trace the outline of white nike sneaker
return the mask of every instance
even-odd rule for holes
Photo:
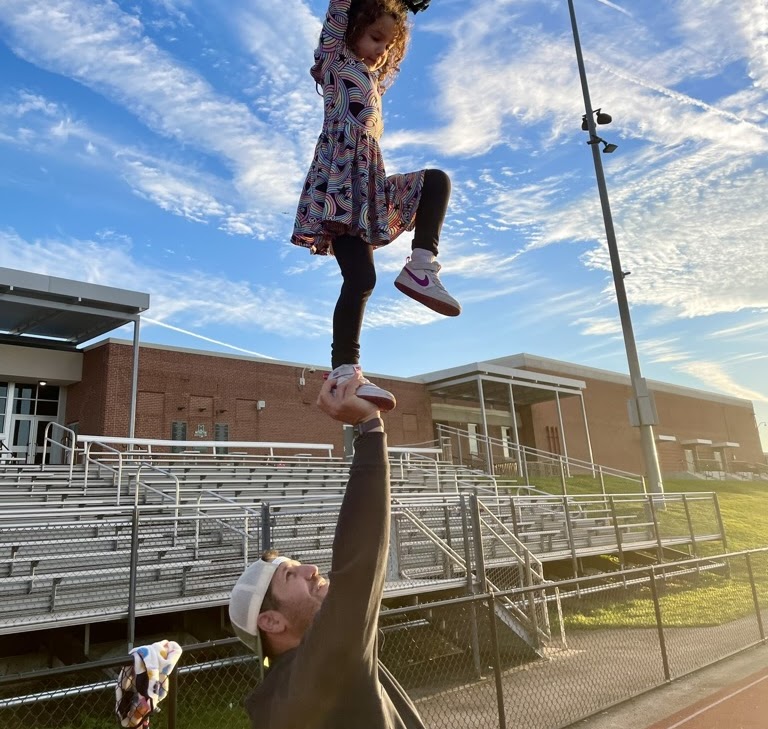
[[[437,261],[427,262],[419,262],[408,258],[405,265],[395,280],[394,284],[401,292],[437,312],[446,316],[458,316],[461,312],[461,305],[445,289],[438,276],[441,266]]]
[[[364,377],[362,377],[362,385],[356,390],[356,395],[362,399],[369,401],[377,405],[380,411],[387,412],[395,408],[396,404],[396,399],[394,395],[372,383]],[[334,369],[330,374],[326,375],[326,379],[330,378],[337,381],[337,386],[355,376],[358,371],[362,375],[362,370],[359,364],[345,364]]]

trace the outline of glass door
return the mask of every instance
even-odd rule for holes
[[[42,464],[45,433],[48,423],[58,419],[60,387],[56,386],[24,384],[20,383],[15,386],[11,403],[10,434],[10,449],[13,456],[29,464]]]

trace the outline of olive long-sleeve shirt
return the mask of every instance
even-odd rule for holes
[[[385,433],[367,433],[357,439],[348,482],[336,528],[328,594],[299,646],[277,657],[262,684],[247,697],[246,706],[253,729],[425,729],[415,707],[395,679],[378,660],[378,617],[384,585],[389,543],[390,511],[390,488]]]

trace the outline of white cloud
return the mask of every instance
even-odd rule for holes
[[[4,4],[4,21],[11,29],[14,50],[28,60],[51,70],[68,75],[123,105],[155,131],[221,157],[234,173],[236,187],[250,203],[263,205],[270,209],[294,202],[294,194],[286,180],[298,180],[303,170],[296,158],[296,150],[289,139],[253,114],[245,104],[221,95],[202,77],[177,61],[147,38],[138,19],[124,12],[113,2],[76,2],[72,0],[7,0]]]
[[[582,335],[610,336],[621,335],[622,331],[620,321],[615,318],[583,317],[575,320],[574,324],[582,326]]]
[[[269,212],[254,213],[237,192],[230,181],[189,166],[151,155],[137,147],[123,144],[71,116],[69,110],[39,95],[30,95],[22,90],[0,106],[0,111],[9,109],[6,119],[6,133],[0,132],[0,139],[17,146],[30,147],[49,158],[55,156],[75,164],[83,164],[104,174],[120,176],[135,194],[168,212],[199,223],[218,223],[218,228],[232,235],[250,236],[262,239],[282,225],[277,216]],[[16,117],[23,117],[18,124],[8,126],[8,121]]]
[[[166,171],[134,159],[125,160],[124,173],[126,179],[136,192],[163,209],[197,222],[205,222],[212,217],[223,217],[226,212],[225,207],[211,195],[201,188],[170,174]]]
[[[616,4],[607,0],[595,0],[598,2],[619,12],[628,16],[628,17],[632,17],[632,13]]]
[[[768,402],[768,393],[762,392],[745,387],[736,382],[728,372],[718,363],[709,361],[692,361],[685,364],[677,366],[677,370],[693,376],[705,385],[708,389],[712,389],[734,397],[763,402]]]
[[[102,232],[100,241],[73,239],[43,239],[28,241],[11,231],[0,231],[0,266],[151,293],[150,316],[156,321],[185,329],[228,326],[252,332],[262,331],[288,337],[326,335],[330,328],[330,311],[325,316],[316,312],[323,307],[310,300],[304,301],[281,288],[252,284],[239,280],[231,280],[211,272],[177,269],[169,270],[150,266],[136,259],[129,241],[118,235],[114,240],[106,230]]]

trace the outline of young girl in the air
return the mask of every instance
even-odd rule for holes
[[[449,176],[437,169],[387,176],[378,142],[383,130],[381,96],[397,74],[408,40],[407,10],[403,0],[331,0],[310,74],[322,88],[324,103],[324,122],[297,209],[292,243],[309,248],[313,254],[335,255],[344,280],[333,317],[332,378],[342,382],[359,372],[360,336],[366,303],[376,283],[373,249],[390,243],[404,231],[415,230],[411,256],[395,281],[395,286],[406,295],[446,316],[457,316],[461,310],[459,303],[446,291],[438,277],[440,267],[436,260],[439,237],[450,194]],[[377,404],[382,411],[391,410],[397,404],[394,395],[366,380],[356,394]]]

